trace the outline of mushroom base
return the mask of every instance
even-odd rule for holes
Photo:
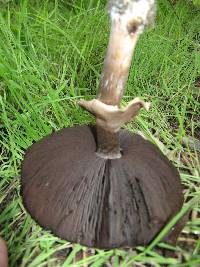
[[[45,138],[31,146],[26,153],[22,166],[22,193],[25,206],[35,220],[42,226],[52,231],[55,235],[72,242],[92,247],[108,249],[120,247],[131,247],[148,244],[169,220],[181,209],[183,202],[182,188],[178,172],[165,156],[153,145],[140,136],[124,130],[120,130],[120,141],[122,152],[122,157],[118,159],[105,159],[100,157],[95,153],[96,147],[94,128],[87,126],[79,126],[70,128],[66,128]]]

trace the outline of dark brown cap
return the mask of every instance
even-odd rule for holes
[[[182,188],[178,172],[164,155],[153,145],[138,135],[132,134],[126,131],[120,131],[120,139],[122,151],[122,157],[118,159],[104,159],[96,155],[95,129],[87,126],[64,129],[58,133],[54,133],[33,145],[26,154],[22,166],[22,192],[25,206],[35,220],[42,226],[50,230],[56,235],[69,241],[92,247],[102,248],[131,247],[148,244],[168,221],[179,211],[183,203]]]

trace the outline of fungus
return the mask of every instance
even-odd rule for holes
[[[150,104],[136,98],[124,108],[120,108],[120,102],[128,75],[133,53],[138,37],[142,33],[144,26],[153,21],[155,10],[154,0],[118,0],[109,2],[111,22],[111,32],[97,99],[89,101],[81,100],[78,104],[96,116],[96,126],[79,126],[68,128],[55,132],[32,145],[26,153],[22,166],[22,193],[25,206],[35,220],[42,226],[50,230],[56,235],[69,241],[91,247],[102,248],[131,247],[148,244],[174,215],[181,209],[183,202],[182,188],[178,171],[160,151],[157,147],[141,137],[126,130],[120,130],[121,126],[131,121],[139,112],[141,108],[149,109]],[[177,234],[173,234],[173,239],[177,239]]]

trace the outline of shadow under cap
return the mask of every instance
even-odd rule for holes
[[[22,192],[25,206],[35,220],[42,226],[50,230],[56,235],[69,241],[92,247],[108,249],[119,247],[134,247],[138,245],[146,245],[157,235],[162,228],[180,209],[183,203],[182,188],[178,172],[165,156],[153,145],[138,135],[133,134],[121,129],[119,134],[122,151],[122,157],[118,159],[102,159],[96,153],[95,128],[87,126],[78,126],[64,129],[47,137],[36,143],[27,151],[22,166]]]

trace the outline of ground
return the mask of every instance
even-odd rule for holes
[[[59,239],[41,228],[33,221],[23,206],[20,191],[20,168],[25,150],[34,142],[55,130],[74,125],[94,122],[90,115],[80,109],[77,104],[77,100],[94,98],[98,89],[99,80],[108,39],[109,29],[108,17],[105,10],[105,1],[61,1],[56,0],[38,1],[12,1],[0,0],[0,160],[0,234],[7,242],[9,253],[9,267],[37,267],[46,266],[50,267],[81,266],[150,266],[184,266],[189,267],[200,266],[200,217],[200,195],[199,160],[200,148],[198,139],[200,139],[200,82],[200,11],[187,0],[174,1],[158,0],[158,11],[155,27],[147,30],[140,39],[136,49],[123,102],[124,103],[137,96],[152,103],[152,107],[148,113],[143,111],[134,122],[126,126],[133,131],[138,131],[161,148],[179,170],[184,188],[185,204],[182,210],[147,248],[140,247],[135,250],[115,250],[107,251],[88,249]],[[178,240],[177,247],[169,247],[160,241],[177,219],[184,215],[189,210],[190,217]],[[167,248],[176,253],[172,256],[164,257],[161,253]]]

